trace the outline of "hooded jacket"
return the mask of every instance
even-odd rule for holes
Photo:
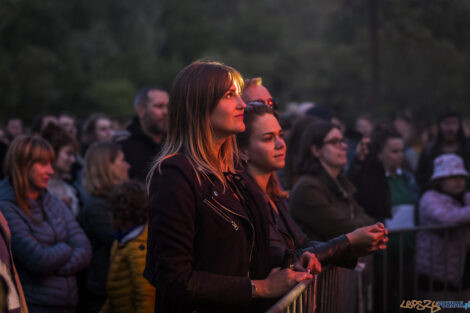
[[[0,209],[8,223],[11,233],[12,252],[28,305],[62,308],[72,308],[77,305],[78,295],[75,273],[86,266],[89,262],[91,257],[91,248],[87,238],[68,208],[56,197],[45,189],[36,201],[30,201],[30,217],[18,206],[15,193],[7,177],[0,182]]]
[[[147,174],[156,156],[161,151],[161,144],[156,143],[142,131],[140,122],[138,118],[135,116],[131,123],[127,129],[131,135],[130,137],[121,142],[122,149],[126,160],[131,167],[129,171],[129,177],[140,181],[145,182]]]
[[[470,244],[468,228],[448,229],[447,239],[444,232],[426,230],[418,232],[417,245],[417,266],[418,272],[440,282],[448,281],[452,286],[457,287],[462,280],[462,276],[464,271],[466,252]],[[434,190],[429,190],[423,196],[420,202],[419,210],[421,225],[426,226],[444,224],[465,224],[470,222],[470,192],[466,192],[464,196],[464,206],[448,195]]]
[[[111,253],[110,267],[106,286],[107,292],[107,300],[100,313],[143,313],[150,312],[154,309],[155,303],[155,288],[143,277],[143,273],[145,265],[148,229],[148,225],[141,225],[119,240],[114,241]]]

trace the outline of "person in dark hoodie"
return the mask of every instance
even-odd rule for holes
[[[10,145],[6,160],[7,177],[0,182],[0,209],[8,223],[11,233],[11,245],[15,262],[28,305],[29,312],[36,313],[54,312],[69,313],[74,312],[78,301],[77,285],[75,276],[76,272],[88,265],[91,258],[91,246],[86,236],[65,204],[47,190],[47,184],[53,173],[52,164],[54,160],[54,150],[45,140],[31,136],[20,135]]]
[[[420,187],[422,192],[426,191],[426,185],[433,173],[433,163],[434,159],[443,154],[448,153],[454,153],[462,157],[467,171],[470,170],[470,145],[468,140],[465,136],[460,115],[456,112],[452,111],[441,113],[437,121],[438,129],[438,135],[437,140],[434,140],[425,145],[419,159],[416,174],[416,179]]]
[[[130,137],[121,142],[122,147],[126,160],[131,166],[129,173],[130,178],[144,182],[152,162],[161,149],[162,143],[166,133],[168,123],[167,110],[169,99],[168,93],[159,87],[154,86],[144,88],[137,93],[134,102],[134,107],[136,114],[131,124],[127,129],[130,133]]]

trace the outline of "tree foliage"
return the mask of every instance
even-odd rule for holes
[[[66,1],[0,0],[0,60],[1,120],[14,115],[30,120],[35,113],[71,111],[82,117],[99,110],[125,119],[132,114],[132,100],[136,91],[143,86],[157,84],[169,89],[177,72],[190,62],[200,58],[222,61],[237,68],[246,77],[262,76],[266,85],[284,103],[291,101],[312,101],[329,107],[347,120],[364,111],[387,116],[398,110],[411,109],[422,119],[432,120],[438,110],[449,106],[469,115],[470,87],[470,50],[470,2],[466,0],[414,0],[408,1],[386,0],[377,1],[379,77],[378,103],[372,107],[367,103],[372,85],[369,0],[347,1],[343,0],[291,1],[270,0],[225,2],[213,0],[165,0],[161,1],[139,0]]]

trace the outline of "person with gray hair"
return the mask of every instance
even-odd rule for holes
[[[167,131],[168,119],[167,109],[169,100],[168,93],[160,87],[156,86],[142,88],[137,94],[134,100],[134,108],[136,115],[127,129],[131,136],[121,142],[126,161],[132,166],[129,172],[131,178],[144,182],[147,174],[152,162],[161,149],[162,143]]]

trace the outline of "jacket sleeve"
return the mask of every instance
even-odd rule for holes
[[[438,193],[433,191],[425,194],[421,200],[420,205],[420,210],[431,222],[440,223],[459,223],[461,224],[470,222],[470,206],[457,207],[448,202],[444,201],[441,197],[435,196]]]
[[[291,195],[289,206],[292,217],[301,225],[311,230],[312,233],[320,234],[324,238],[333,238],[342,234],[348,233],[356,229],[374,223],[364,212],[354,212],[354,216],[351,216],[351,212],[345,210],[332,204],[327,197],[326,192],[314,183],[304,182],[296,187],[294,192]]]
[[[64,221],[66,225],[67,239],[67,244],[74,249],[71,256],[66,263],[62,267],[58,269],[57,274],[63,276],[68,276],[73,274],[77,272],[81,269],[86,267],[89,263],[91,259],[91,246],[88,239],[83,231],[77,222],[69,209],[68,210],[63,204],[61,207]]]
[[[354,268],[357,263],[357,258],[354,256],[352,246],[345,234],[339,236],[325,242],[314,241],[310,241],[307,247],[306,247],[301,251],[308,251],[314,253],[323,266],[328,265],[334,265],[347,268]]]
[[[155,302],[155,289],[143,276],[144,269],[145,265],[146,251],[145,246],[141,243],[139,244],[133,245],[133,249],[132,254],[129,253],[126,255],[129,266],[131,277],[131,281],[132,287],[135,292],[135,313],[142,313],[151,312],[154,310]]]
[[[96,201],[91,205],[86,208],[83,214],[81,221],[84,229],[89,236],[95,240],[101,242],[101,244],[111,249],[114,239],[113,235],[114,231],[112,223],[112,219],[109,212],[107,207],[101,202]]]
[[[194,262],[194,243],[196,228],[195,221],[197,212],[195,191],[189,183],[190,179],[177,166],[164,166],[161,173],[153,177],[149,193],[149,227],[148,252],[145,276],[156,287],[163,297],[169,297],[183,302],[233,304],[249,303],[251,296],[250,278],[230,276],[195,270],[193,266]]]
[[[0,206],[11,231],[11,240],[13,253],[15,260],[31,272],[40,275],[52,273],[65,264],[72,254],[72,248],[67,243],[61,242],[55,244],[51,246],[45,246],[38,243],[36,239],[31,233],[26,221],[26,217],[22,217],[11,204],[3,202]],[[28,222],[33,223],[30,220]]]
[[[307,251],[315,254],[317,258],[323,266],[330,264],[348,268],[355,268],[358,259],[353,254],[352,247],[346,235],[341,235],[326,242],[310,241],[307,236],[294,221],[288,212],[284,202],[278,204],[278,209],[289,229],[290,233],[294,240],[296,247],[295,254],[297,258],[300,258],[303,253]],[[276,244],[276,242],[272,243],[270,238],[270,245]],[[273,227],[271,225],[271,232]]]

